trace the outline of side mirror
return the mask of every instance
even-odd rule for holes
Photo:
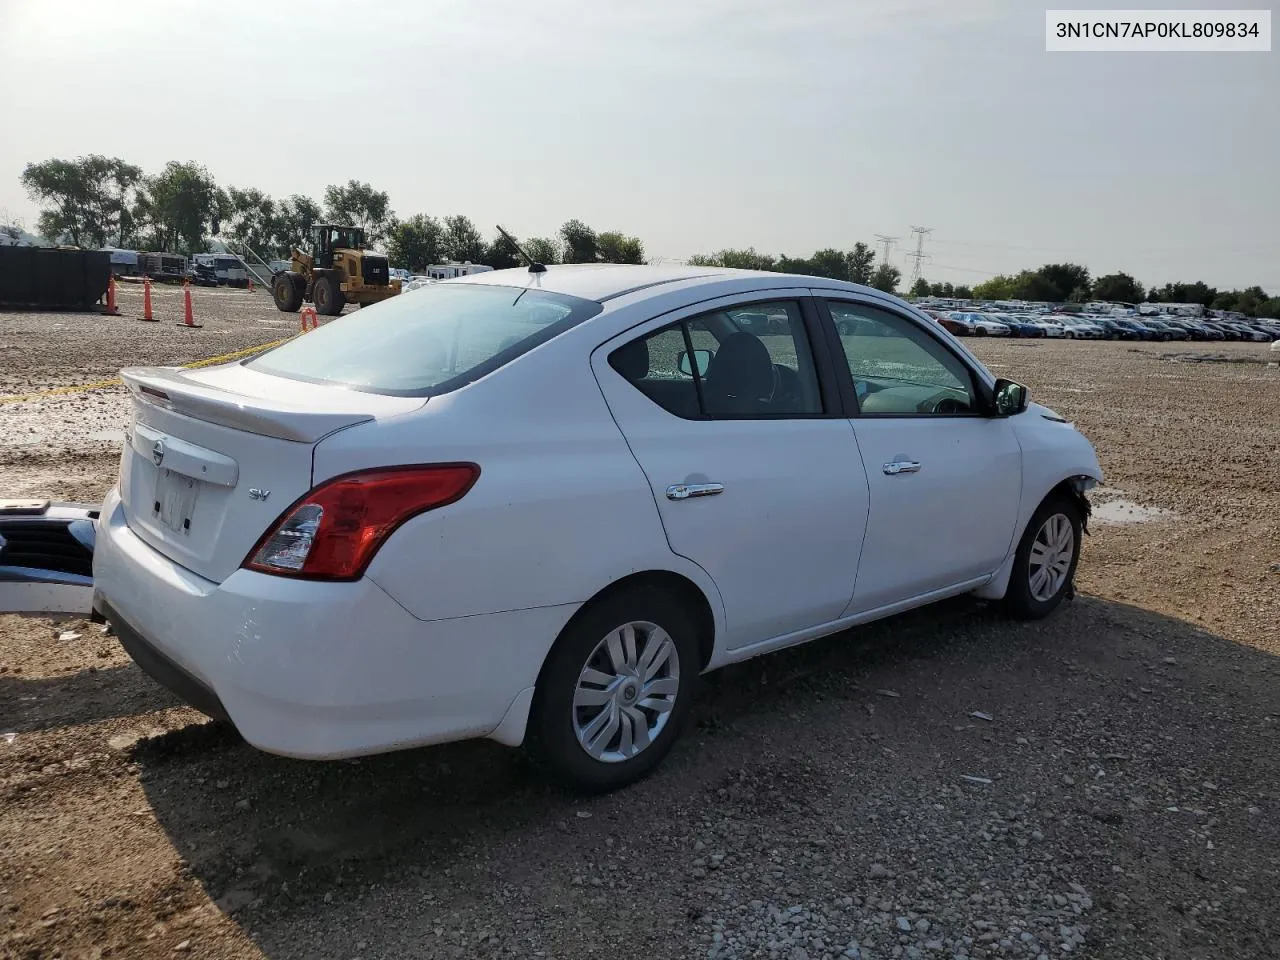
[[[1027,388],[1023,385],[1007,379],[1001,378],[996,381],[993,390],[993,396],[996,415],[1006,417],[1022,413],[1026,410],[1028,398]]]
[[[710,350],[698,349],[693,351],[693,360],[697,365],[697,372],[700,377],[705,375],[709,366],[712,355]],[[689,354],[685,351],[681,351],[678,357],[678,368],[681,373],[688,376],[693,376],[693,370]]]

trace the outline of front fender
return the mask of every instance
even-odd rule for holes
[[[999,599],[1005,595],[1017,547],[1033,514],[1052,492],[1065,485],[1078,500],[1086,526],[1091,513],[1091,506],[1086,495],[1088,489],[1103,483],[1104,475],[1092,445],[1070,422],[1044,406],[1032,402],[1024,413],[1010,419],[1022,449],[1023,467],[1023,486],[1014,536],[1004,561],[988,583],[974,593],[986,599]]]

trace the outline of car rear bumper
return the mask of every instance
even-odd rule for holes
[[[526,706],[544,656],[573,609],[554,607],[434,621],[419,621],[369,579],[346,583],[304,581],[239,570],[219,584],[197,576],[153,549],[131,532],[115,491],[103,506],[94,558],[94,609],[113,624],[128,654],[152,677],[203,713],[229,720],[249,743],[271,753],[310,759],[347,757],[488,735],[517,744],[523,736],[523,715],[513,723],[507,713],[518,700]]]

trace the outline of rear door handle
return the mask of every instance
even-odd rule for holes
[[[918,472],[921,468],[921,462],[910,460],[899,460],[883,464],[883,472],[887,475],[896,475],[904,473],[913,473]]]
[[[709,483],[679,484],[669,485],[666,489],[666,495],[669,500],[678,501],[698,497],[703,497],[717,495],[723,492],[724,488],[723,484],[711,482]]]

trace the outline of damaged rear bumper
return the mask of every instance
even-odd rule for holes
[[[39,501],[0,500],[0,613],[70,613],[91,614],[93,585],[92,566],[99,507],[93,505]]]

